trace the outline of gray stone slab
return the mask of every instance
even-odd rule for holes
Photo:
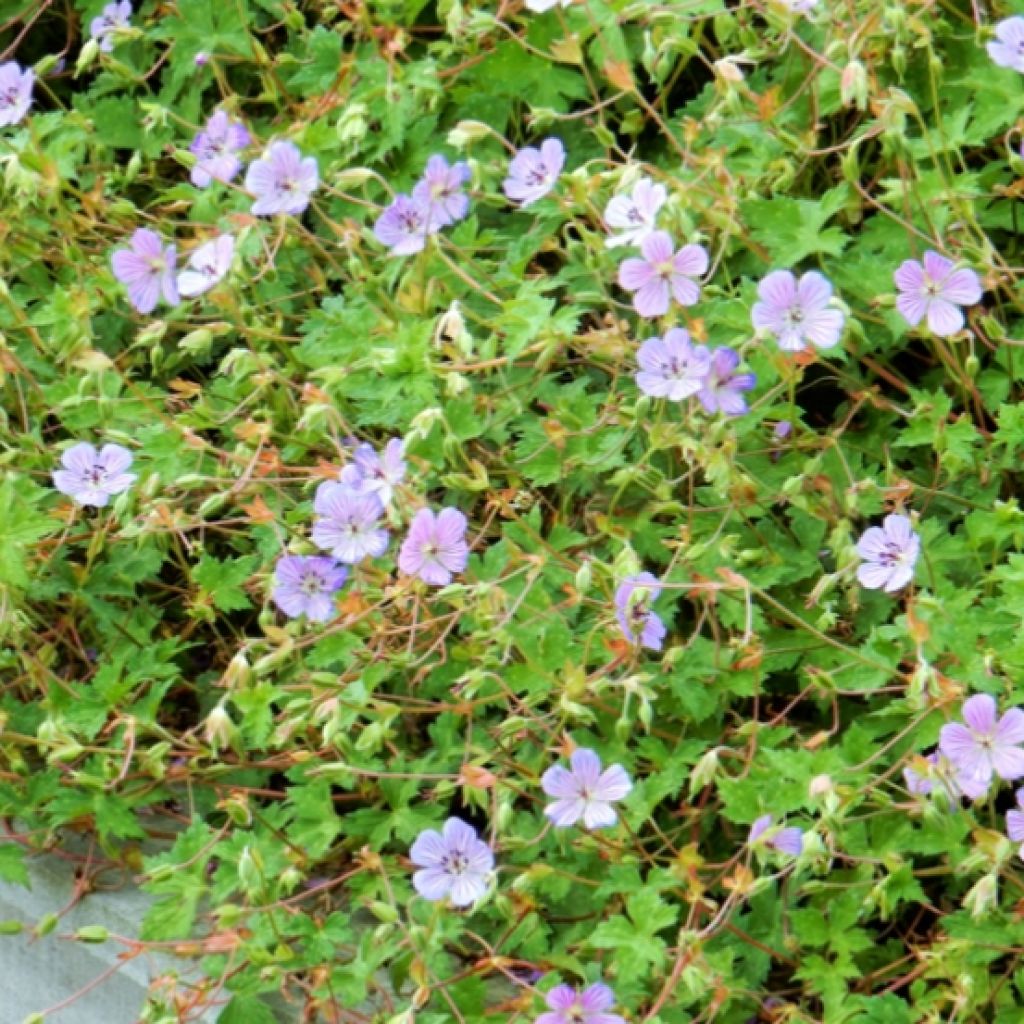
[[[0,1024],[20,1024],[26,1017],[63,1001],[95,981],[117,964],[124,945],[114,941],[90,944],[59,938],[86,926],[99,925],[118,935],[135,939],[151,899],[139,890],[130,887],[88,894],[67,913],[52,933],[34,940],[30,931],[47,915],[59,912],[71,900],[75,884],[73,863],[55,856],[45,855],[27,858],[31,889],[0,882],[0,920],[18,920],[26,930],[20,935],[0,935]],[[191,975],[183,961],[145,953],[129,960],[70,1005],[46,1017],[46,1024],[137,1024],[151,978],[168,971]],[[218,1012],[212,1011],[200,1019],[204,1022],[214,1022]]]

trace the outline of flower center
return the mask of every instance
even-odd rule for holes
[[[105,483],[107,475],[106,470],[101,466],[94,466],[85,474],[87,481],[95,487],[98,487]]]
[[[535,167],[526,173],[526,184],[533,187],[541,186],[547,183],[548,177],[546,170],[540,167]]]
[[[670,278],[675,273],[675,269],[671,260],[666,260],[656,265],[655,270],[662,278]]]
[[[893,542],[888,542],[878,558],[879,562],[885,567],[890,568],[905,561],[907,553],[898,545]]]
[[[310,597],[320,594],[323,588],[321,580],[314,573],[307,573],[303,578],[299,589],[306,595]]]
[[[456,851],[451,851],[445,855],[442,863],[444,868],[447,873],[454,875],[461,875],[467,872],[469,867],[469,862],[467,857],[463,853]]]

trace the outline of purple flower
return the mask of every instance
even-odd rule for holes
[[[420,869],[413,874],[413,884],[419,894],[428,900],[437,901],[447,896],[454,907],[464,907],[475,903],[486,893],[488,878],[494,867],[494,857],[491,848],[480,839],[473,828],[458,818],[451,817],[444,824],[442,833],[430,829],[422,831],[410,848],[410,860]]]
[[[697,302],[701,287],[692,279],[704,273],[708,266],[708,254],[701,245],[689,244],[674,253],[672,239],[665,231],[655,231],[644,238],[640,245],[642,258],[628,258],[619,266],[618,283],[623,289],[634,293],[632,304],[641,317],[657,317],[667,312],[672,298],[682,306],[690,306]]]
[[[138,312],[148,314],[154,309],[161,295],[167,304],[173,306],[179,302],[175,273],[176,257],[176,246],[172,244],[165,248],[159,235],[152,231],[139,228],[132,234],[129,249],[119,249],[112,254],[112,266],[115,278],[127,286],[129,301]]]
[[[1007,836],[1014,842],[1024,842],[1024,788],[1017,790],[1016,794],[1017,808],[1006,812]]]
[[[305,614],[310,621],[323,622],[329,620],[334,612],[334,594],[343,586],[348,574],[347,569],[333,558],[325,556],[303,556],[285,555],[280,558],[275,567],[275,586],[272,597],[274,602],[284,613],[293,618]]]
[[[797,856],[802,852],[803,844],[803,834],[800,828],[794,827],[784,827],[773,825],[772,815],[763,815],[755,820],[751,827],[747,842],[751,845],[767,846],[781,853]]]
[[[644,393],[652,397],[662,397],[674,401],[681,401],[699,392],[704,386],[711,368],[711,355],[706,348],[692,346],[687,330],[680,328],[673,328],[666,331],[664,338],[654,337],[647,339],[641,346],[637,354],[640,370],[635,376],[636,383]]]
[[[929,249],[923,256],[923,263],[913,260],[905,260],[894,274],[894,281],[900,292],[896,300],[896,307],[911,327],[915,327],[926,317],[930,331],[941,337],[953,335],[964,327],[964,317],[960,307],[973,305],[981,300],[982,290],[977,274],[971,269],[955,269],[954,262]]]
[[[110,498],[128,489],[137,478],[137,474],[128,472],[133,460],[132,454],[125,448],[116,444],[107,444],[99,451],[89,443],[81,442],[66,450],[61,457],[62,468],[53,472],[53,482],[58,491],[69,496],[78,504],[84,506],[105,507]]]
[[[662,619],[650,609],[650,605],[656,599],[661,588],[661,583],[649,571],[625,578],[617,589],[614,600],[618,622],[623,632],[630,641],[652,650],[661,650],[667,631]]]
[[[986,47],[991,58],[998,65],[1024,74],[1024,17],[1014,16],[1000,21],[995,28],[996,40],[988,43]]]
[[[594,751],[580,748],[574,751],[570,757],[571,771],[559,765],[553,765],[546,770],[540,781],[545,795],[555,798],[555,802],[546,806],[543,811],[556,827],[569,827],[582,820],[587,829],[610,827],[617,823],[617,815],[611,804],[622,799],[633,789],[627,772],[619,765],[611,765],[602,772],[600,759]]]
[[[556,183],[565,163],[565,149],[558,138],[547,138],[539,148],[525,147],[517,152],[510,163],[508,175],[503,183],[503,191],[508,198],[525,208],[549,193]]]
[[[559,984],[546,994],[545,1000],[549,1010],[538,1017],[534,1024],[626,1024],[625,1020],[619,1015],[607,1012],[615,1004],[615,995],[609,987],[601,983],[594,983],[581,992],[566,984]]]
[[[952,723],[944,725],[940,731],[939,749],[953,764],[957,771],[957,781],[966,796],[976,799],[987,794],[993,774],[1004,780],[1014,780],[1024,776],[1024,751],[1019,747],[1024,741],[1024,710],[1012,708],[996,721],[997,706],[993,697],[987,694],[978,694],[965,701],[962,710],[964,724]]]
[[[711,352],[709,370],[697,395],[699,401],[707,412],[714,413],[718,411],[731,416],[740,415],[746,412],[748,407],[742,393],[752,389],[757,381],[753,373],[738,374],[735,372],[740,362],[740,355],[729,347],[719,347]]]
[[[888,593],[896,592],[909,583],[913,578],[914,568],[920,552],[920,538],[913,530],[909,519],[905,516],[893,513],[884,518],[882,527],[869,527],[856,544],[856,551],[863,560],[857,571],[857,577],[861,585],[869,589],[883,589]]]
[[[0,65],[0,127],[13,125],[21,121],[27,112],[32,102],[32,91],[35,78],[34,73],[31,69],[22,70],[18,63],[11,61]]]
[[[388,532],[378,524],[385,508],[376,494],[355,494],[340,483],[326,482],[317,489],[314,501],[314,510],[318,516],[312,527],[312,540],[322,549],[328,551],[341,562],[356,564],[366,557],[378,557],[386,551],[389,541]]]
[[[235,239],[230,235],[223,235],[197,248],[189,257],[187,268],[179,273],[177,281],[178,292],[183,296],[190,297],[201,295],[211,289],[223,279],[230,269],[234,253]]]
[[[828,307],[832,297],[832,285],[824,276],[815,271],[804,273],[798,282],[790,271],[779,270],[769,273],[758,285],[759,301],[752,308],[752,323],[755,328],[766,330],[775,336],[782,350],[795,352],[804,350],[809,342],[821,349],[833,348],[840,341],[845,321],[844,314],[838,309]]]
[[[437,232],[440,228],[440,223],[431,223],[431,209],[425,204],[404,194],[399,194],[384,210],[374,224],[373,232],[378,241],[390,248],[393,255],[408,255],[421,251],[424,247],[428,236]]]
[[[377,495],[384,506],[390,505],[396,487],[404,478],[407,468],[404,459],[404,440],[393,437],[385,447],[382,455],[378,455],[370,444],[361,444],[355,449],[352,462],[343,468],[339,478],[341,483],[356,493],[372,493]]]
[[[256,160],[249,166],[245,180],[245,188],[256,197],[250,211],[255,215],[271,216],[277,214],[299,215],[307,209],[311,195],[319,186],[317,160],[312,157],[303,158],[298,148],[291,142],[279,140],[271,144],[262,158]]]
[[[196,67],[201,68],[208,64],[210,57],[209,53],[205,51],[199,51],[194,58],[194,63]]]
[[[242,163],[237,153],[250,144],[250,134],[240,121],[232,120],[224,110],[218,110],[209,119],[203,131],[197,134],[189,148],[197,158],[190,175],[192,183],[199,188],[206,188],[215,180],[226,182],[232,181],[241,168]]]
[[[111,52],[114,47],[115,38],[119,31],[128,27],[130,18],[132,14],[132,4],[127,0],[120,0],[120,2],[112,2],[105,5],[100,15],[92,19],[90,26],[90,35],[92,39],[97,41],[102,52]]]
[[[613,197],[608,203],[604,212],[604,221],[610,231],[617,230],[618,234],[612,234],[605,242],[606,247],[611,248],[623,245],[640,245],[656,228],[657,215],[667,198],[665,185],[653,183],[650,178],[644,178],[636,183],[630,196],[620,195]]]
[[[469,549],[465,537],[468,522],[462,512],[454,508],[444,508],[436,516],[429,508],[422,508],[414,517],[399,553],[398,564],[401,571],[408,575],[415,575],[428,584],[442,586],[449,584],[454,574],[464,571],[468,561]]]
[[[450,225],[465,218],[469,204],[468,196],[462,191],[462,186],[470,180],[471,174],[467,163],[460,161],[450,166],[444,156],[436,154],[429,157],[423,176],[413,189],[412,198],[427,209],[429,223],[438,228]]]

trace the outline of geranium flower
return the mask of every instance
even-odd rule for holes
[[[111,52],[114,47],[116,37],[119,31],[128,27],[130,18],[132,14],[132,4],[127,0],[120,0],[120,2],[112,2],[105,5],[100,15],[92,19],[90,26],[90,37],[99,44],[100,51]]]
[[[231,119],[225,111],[219,109],[209,119],[204,129],[196,135],[188,150],[198,158],[191,170],[190,178],[195,187],[206,188],[214,181],[231,182],[241,169],[242,161],[237,154],[251,143],[249,132],[241,122]]]
[[[412,198],[427,210],[428,222],[438,228],[450,225],[465,218],[469,207],[469,198],[461,189],[471,178],[469,165],[461,160],[450,166],[444,156],[436,154],[429,158],[423,175],[412,191]]]
[[[353,454],[353,461],[342,469],[339,479],[342,484],[357,493],[375,493],[386,508],[391,503],[395,489],[405,477],[407,467],[404,458],[404,441],[399,438],[391,438],[379,456],[371,444],[359,444]]]
[[[689,244],[674,252],[671,238],[665,231],[656,231],[647,235],[640,244],[642,258],[628,258],[619,266],[618,283],[626,290],[634,293],[632,304],[641,317],[654,317],[662,315],[668,311],[671,299],[683,306],[691,306],[699,300],[700,288],[694,279],[704,273],[708,266],[708,254],[701,245]]]
[[[556,138],[548,138],[539,147],[524,147],[511,160],[508,174],[502,186],[506,196],[525,208],[549,193],[554,186],[564,166],[566,154],[561,141]]]
[[[469,548],[465,538],[468,523],[462,512],[454,508],[444,508],[436,516],[429,508],[422,508],[414,517],[399,553],[398,566],[404,574],[417,576],[430,585],[443,586],[449,584],[454,574],[464,572],[468,561]]]
[[[32,101],[32,92],[35,79],[34,72],[30,69],[22,70],[19,64],[12,60],[0,65],[0,127],[9,126],[20,122],[28,111]]]
[[[765,330],[775,336],[781,350],[796,352],[806,348],[808,342],[821,349],[833,348],[840,341],[845,321],[843,311],[829,306],[832,295],[832,285],[824,276],[815,271],[804,273],[798,282],[789,270],[772,271],[758,285],[759,300],[752,308],[752,322],[755,329]]]
[[[783,827],[773,824],[772,815],[763,815],[756,819],[751,827],[747,842],[751,846],[760,845],[769,847],[781,853],[797,856],[802,852],[803,844],[803,831],[796,827]]]
[[[304,614],[311,621],[323,622],[329,620],[334,612],[334,594],[343,586],[349,571],[332,557],[285,555],[280,558],[275,567],[275,586],[272,596],[273,601],[284,613],[293,618]]]
[[[486,894],[488,879],[494,867],[494,858],[492,849],[480,839],[473,828],[458,818],[452,817],[445,822],[441,833],[431,829],[422,831],[411,847],[409,856],[414,865],[421,868],[413,874],[413,884],[418,893],[426,899],[436,901],[448,897],[454,907],[470,906]]]
[[[559,984],[547,993],[545,1000],[549,1010],[538,1017],[534,1024],[626,1024],[625,1020],[619,1015],[607,1012],[615,1003],[614,993],[607,985],[596,983],[591,985],[581,992],[566,984]]]
[[[277,214],[300,215],[308,206],[311,194],[319,187],[317,160],[312,157],[304,157],[293,143],[286,141],[276,141],[271,144],[263,157],[253,162],[248,169],[245,180],[246,189],[256,198],[250,210],[255,215],[271,216]]]
[[[137,474],[128,472],[134,458],[129,450],[117,444],[107,444],[99,451],[90,443],[80,442],[65,451],[61,457],[62,468],[53,472],[53,483],[57,490],[70,497],[81,506],[105,507],[109,502],[110,498],[128,489],[137,478]]]
[[[1024,73],[1024,17],[1014,16],[1000,21],[995,27],[995,40],[987,43],[986,49],[993,61],[1000,66]]]
[[[140,228],[133,233],[130,242],[130,248],[116,250],[112,256],[112,268],[116,279],[127,286],[129,301],[138,312],[148,314],[154,309],[161,295],[167,304],[173,306],[179,303],[179,297],[175,273],[176,257],[176,246],[172,244],[164,247],[160,236],[151,230]]]
[[[661,582],[648,571],[624,579],[617,589],[614,600],[618,622],[623,632],[630,641],[652,650],[661,650],[667,631],[663,621],[650,607],[659,594]]]
[[[673,328],[666,331],[663,338],[653,337],[646,340],[638,350],[637,358],[640,369],[635,376],[636,383],[645,394],[678,402],[698,393],[705,385],[711,366],[711,356],[707,348],[692,346],[687,330],[680,328]]]
[[[313,542],[342,562],[355,564],[367,557],[378,557],[386,551],[389,541],[388,531],[379,525],[384,509],[378,496],[374,494],[356,494],[339,483],[326,482],[318,488],[314,501],[314,510],[319,518],[314,521],[311,534]]]
[[[556,800],[544,808],[544,813],[556,827],[569,827],[582,820],[587,830],[614,826],[617,821],[617,816],[612,804],[624,798],[632,790],[632,783],[621,765],[612,765],[602,771],[600,758],[594,751],[581,748],[574,751],[570,757],[571,771],[560,765],[552,765],[542,774],[541,785],[544,793]]]
[[[936,335],[942,337],[953,335],[964,327],[964,316],[960,307],[973,305],[981,300],[982,290],[978,276],[974,271],[966,268],[956,269],[954,262],[930,250],[923,255],[923,262],[905,260],[894,274],[894,281],[900,292],[896,300],[897,309],[912,328],[926,318],[930,330]]]
[[[1007,835],[1013,842],[1024,842],[1024,788],[1016,790],[1017,809],[1012,809],[1006,813]],[[1024,845],[1018,855],[1024,857]]]
[[[987,694],[977,694],[965,701],[962,709],[963,723],[948,723],[940,729],[939,749],[953,764],[957,771],[957,781],[964,793],[973,800],[987,794],[993,774],[1004,780],[1013,780],[1024,777],[1024,751],[1020,746],[1024,741],[1024,711],[1012,707],[997,720],[997,705],[993,697]]]
[[[747,411],[747,404],[742,392],[751,390],[756,385],[756,376],[751,373],[736,373],[740,360],[739,354],[729,347],[720,347],[712,350],[708,372],[696,396],[705,410],[710,413],[721,412],[729,416],[741,415]]]
[[[618,234],[612,234],[605,242],[606,247],[611,248],[626,245],[639,245],[656,230],[656,216],[668,198],[665,185],[653,183],[650,178],[644,178],[636,183],[630,196],[620,195],[611,198],[603,214],[605,223],[610,230],[617,230]]]
[[[399,194],[384,210],[374,224],[373,233],[380,242],[390,248],[393,255],[408,255],[421,251],[424,247],[428,236],[436,233],[440,227],[440,223],[431,223],[431,211],[426,204],[404,194]]]
[[[912,580],[915,566],[920,550],[920,539],[913,529],[910,520],[905,516],[894,513],[884,518],[882,527],[869,527],[857,543],[856,549],[863,561],[857,571],[857,578],[862,585],[869,589],[883,589],[889,593],[898,591]]]
[[[230,235],[222,235],[191,252],[186,269],[180,272],[177,281],[178,290],[181,296],[193,297],[207,292],[222,280],[230,269],[234,254],[235,239]]]

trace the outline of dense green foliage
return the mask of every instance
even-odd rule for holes
[[[140,937],[183,956],[179,982],[155,988],[144,1020],[168,1024],[218,1002],[223,1024],[277,1020],[263,997],[282,993],[295,1021],[533,1021],[555,982],[611,984],[619,1012],[635,1022],[786,1020],[860,1024],[1021,1020],[1024,874],[1004,827],[1012,784],[975,803],[909,793],[905,777],[973,692],[1024,705],[1024,515],[1016,497],[1023,432],[1019,124],[1024,78],[992,62],[984,46],[1007,4],[974,21],[982,4],[824,0],[805,17],[769,0],[585,0],[540,15],[507,0],[143,0],[111,54],[86,45],[94,0],[1,0],[6,56],[39,74],[30,115],[0,132],[3,200],[0,299],[0,813],[17,839],[0,849],[0,879],[23,881],[23,858],[74,831],[95,836],[90,872],[126,865],[157,898]],[[348,437],[380,444],[404,436],[410,469],[392,509],[389,553],[354,569],[328,624],[286,619],[270,601],[274,563],[284,550],[309,554],[314,488],[345,464]],[[660,226],[712,254],[700,302],[651,324],[638,318],[615,277],[625,250],[605,248],[604,205],[641,175],[668,186]],[[247,159],[284,137],[319,163],[321,186],[303,217],[254,218],[242,180],[201,190],[189,183],[189,142],[218,107],[242,119],[254,137]],[[736,347],[757,378],[749,412],[734,419],[643,396],[634,380],[639,343],[681,325],[699,342]],[[138,226],[186,249],[222,230],[238,238],[234,271],[204,297],[136,314],[109,261]],[[759,279],[775,268],[823,271],[849,313],[842,345],[792,356],[750,326]],[[470,215],[410,257],[390,255],[371,230],[392,192],[408,192],[435,152],[472,164]],[[468,911],[416,897],[407,851],[418,834],[456,814],[494,845],[497,873],[487,897]],[[593,748],[635,781],[612,830],[551,829],[539,776],[576,746]],[[931,248],[977,270],[986,293],[953,338],[910,328],[895,307],[894,269]],[[422,505],[459,507],[470,520],[471,563],[450,587],[429,587],[397,572],[394,559],[411,516]],[[51,485],[62,451],[76,441],[129,447],[139,480],[104,509],[78,508]],[[893,509],[911,515],[923,543],[914,586],[893,595],[858,585],[856,539]],[[645,569],[665,582],[657,607],[669,630],[662,652],[634,648],[617,627],[612,596],[622,579]],[[566,146],[567,166],[551,195],[520,211],[501,194],[511,151],[554,135]],[[762,813],[806,830],[798,858],[748,848],[749,825]]]

